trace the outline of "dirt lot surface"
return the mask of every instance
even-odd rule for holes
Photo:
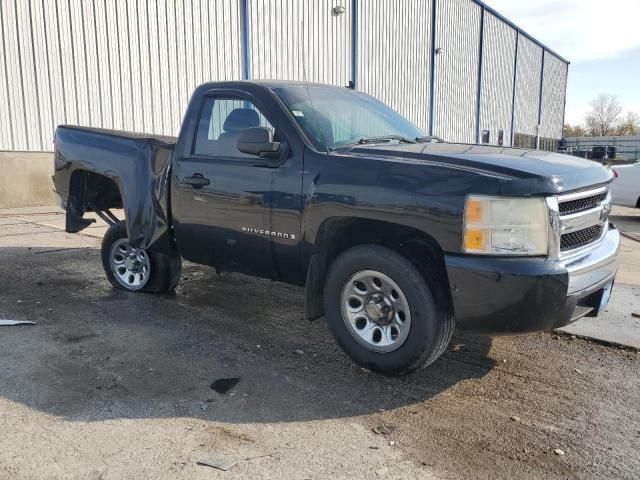
[[[210,269],[186,263],[180,287],[174,295],[156,296],[114,291],[104,277],[100,263],[98,240],[6,216],[0,219],[0,318],[37,321],[35,326],[0,327],[0,479],[29,478],[119,479],[124,478],[268,478],[279,479],[380,478],[465,478],[638,479],[640,473],[640,354],[551,333],[517,337],[486,338],[457,334],[449,351],[432,367],[404,378],[387,378],[359,369],[336,347],[323,320],[311,323],[302,320],[302,289],[239,275],[217,275]],[[238,463],[226,472],[198,465],[197,461],[219,455]],[[240,379],[227,393],[218,393],[209,386],[217,379]]]

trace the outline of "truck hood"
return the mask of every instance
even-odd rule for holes
[[[370,145],[358,145],[344,152],[348,155],[353,155],[422,164],[438,165],[474,171],[480,174],[501,178],[502,182],[502,193],[518,195],[557,194],[609,183],[614,178],[611,170],[599,163],[567,155],[543,151],[491,146],[447,143],[424,143],[426,144]]]

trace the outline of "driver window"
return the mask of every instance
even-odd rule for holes
[[[251,101],[234,98],[206,97],[198,124],[193,152],[195,154],[213,157],[250,158],[254,156],[240,152],[237,148],[237,141],[240,134],[243,130],[254,127],[266,127],[274,131],[273,127],[266,118]]]

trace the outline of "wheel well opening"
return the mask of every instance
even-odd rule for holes
[[[84,214],[89,211],[97,212],[102,216],[101,212],[113,209],[123,208],[122,197],[120,191],[116,183],[110,178],[100,174],[82,170],[78,170],[73,173],[70,180],[69,195],[67,204],[66,227],[66,231],[72,233],[78,232],[89,226],[95,220],[89,219],[84,219]]]
[[[361,244],[374,244],[389,248],[401,254],[411,262],[425,278],[429,279],[438,287],[436,292],[438,304],[451,308],[451,299],[448,278],[444,261],[444,253],[435,239],[426,233],[414,228],[388,222],[368,219],[342,218],[334,218],[324,222],[319,230],[313,255],[313,265],[307,277],[307,303],[316,313],[308,312],[307,317],[315,319],[324,313],[316,314],[319,307],[323,302],[323,292],[325,279],[331,264],[335,258],[348,249]],[[314,299],[312,295],[320,296]]]
[[[80,170],[73,173],[70,182],[70,194],[79,204],[86,211],[92,211],[122,208],[122,197],[119,189],[116,183],[110,178],[106,176],[87,171]]]

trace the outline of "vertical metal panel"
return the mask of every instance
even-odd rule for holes
[[[506,24],[489,12],[485,12],[484,31],[484,41],[482,73],[482,83],[480,107],[480,130],[488,130],[490,134],[490,144],[497,144],[499,129],[504,131],[504,140],[503,145],[507,146],[511,144],[511,128],[513,84],[514,80],[516,30]]]
[[[449,141],[475,143],[476,111],[476,96],[478,81],[478,72],[481,7],[471,0],[447,0],[438,2],[437,11],[437,31],[435,48],[444,49],[435,58],[435,95],[433,132]]]
[[[173,120],[173,101],[175,84],[172,81],[172,77],[171,72],[173,64],[171,60],[172,56],[167,33],[168,29],[167,0],[159,0],[155,3],[157,21],[150,20],[151,31],[150,35],[152,55],[151,54],[152,73],[157,80],[156,85],[156,92],[153,97],[154,104],[160,104],[159,108],[161,111],[159,121],[161,126],[159,131],[163,134],[171,135],[174,131]],[[204,61],[210,63],[207,57]]]
[[[566,64],[555,56],[546,51],[545,57],[542,89],[542,99],[540,136],[555,139],[561,139],[562,133],[567,74]]]
[[[98,46],[100,32],[104,29],[104,18],[98,25],[98,11],[101,5],[96,5],[96,2],[91,2],[83,1],[82,19],[85,42],[83,50],[86,59],[87,67],[85,74],[87,82],[89,102],[91,106],[90,113],[90,121],[92,126],[103,126],[107,124],[106,115],[105,111],[110,97],[108,92],[103,92],[104,87],[108,88],[108,84],[102,81],[101,75],[104,68],[101,65],[101,60],[106,64],[106,58],[102,58],[104,51],[101,52]]]
[[[479,51],[478,72],[477,89],[476,112],[476,122],[475,143],[481,143],[480,132],[480,122],[481,98],[483,78],[484,40],[484,33],[485,9],[482,5],[480,19],[480,28]]]
[[[93,126],[92,119],[92,112],[95,108],[90,90],[88,75],[89,68],[85,37],[86,35],[83,2],[82,0],[68,0],[68,19],[70,27],[69,41],[72,52],[72,58],[73,62],[72,69],[75,81],[76,93],[77,123],[81,125],[88,125]]]
[[[15,8],[16,40],[18,43],[20,62],[19,66],[22,83],[22,90],[25,119],[25,131],[27,148],[37,150],[42,148],[40,112],[40,92],[38,92],[38,82],[36,74],[36,65],[34,57],[34,44],[31,28],[20,28],[21,25],[31,25],[31,11],[30,4],[26,2],[15,1]]]
[[[346,86],[350,80],[351,60],[351,13],[348,0],[318,0],[302,2],[298,0],[249,0],[248,8],[251,54],[251,73],[253,78],[263,78],[301,80]],[[346,13],[334,15],[332,9],[336,6],[343,6]]]
[[[14,150],[14,134],[13,129],[14,117],[12,107],[12,98],[9,91],[9,76],[8,54],[5,44],[6,40],[5,23],[6,14],[4,4],[0,0],[0,117],[2,120],[2,126],[0,129],[0,149]]]
[[[429,60],[430,75],[429,82],[429,135],[433,135],[435,112],[434,106],[435,102],[435,79],[436,63],[435,58],[436,54],[435,49],[437,30],[437,10],[438,0],[431,0],[431,42]]]
[[[30,29],[29,33],[32,46],[31,58],[34,81],[36,88],[35,96],[36,106],[38,110],[37,117],[32,119],[31,124],[35,127],[31,135],[37,148],[41,150],[50,146],[53,136],[51,97],[43,93],[50,90],[50,86],[48,66],[48,58],[46,54],[46,47],[44,35],[39,31],[35,29]],[[29,24],[37,23],[42,21],[42,3],[26,3],[28,17]],[[46,61],[38,61],[39,58],[44,58]]]
[[[520,35],[518,41],[518,47],[514,125],[515,133],[520,133],[530,135],[536,135],[537,129],[539,105],[540,85],[540,77],[542,65],[542,58],[543,52],[542,48],[534,43],[523,35]]]
[[[125,28],[118,15],[118,9],[115,3],[108,4],[108,0],[104,1],[106,27],[105,32],[106,37],[104,41],[110,45],[107,57],[110,62],[109,71],[111,72],[110,83],[110,94],[112,97],[112,128],[124,130],[126,127],[125,122],[125,118],[130,116],[130,109],[126,109],[126,101],[123,86],[122,56],[126,56],[127,49],[121,49],[120,30]]]
[[[134,55],[134,64],[138,73],[137,78],[139,89],[139,100],[142,112],[141,119],[141,126],[137,129],[147,132],[158,132],[155,126],[156,122],[154,117],[159,117],[161,112],[154,112],[152,102],[152,93],[154,89],[154,79],[157,83],[157,78],[152,75],[150,63],[151,52],[149,47],[150,45],[149,30],[147,20],[151,9],[147,0],[128,0],[134,11],[136,20],[135,25],[137,33],[137,46],[136,44],[137,55]],[[135,60],[137,56],[137,63]]]
[[[2,24],[4,48],[7,58],[6,66],[7,94],[10,100],[11,107],[13,134],[13,148],[17,150],[26,150],[33,148],[29,143],[27,124],[27,114],[26,101],[24,95],[23,66],[22,51],[25,47],[20,44],[18,30],[19,20],[16,1],[6,1],[1,2],[3,25]]]
[[[431,1],[398,0],[392,1],[382,1],[358,0],[357,30],[358,34],[357,41],[358,60],[356,84],[358,89],[368,93],[392,107],[425,131],[429,129],[429,99],[430,53],[432,48],[431,27]]]
[[[46,0],[0,0],[0,116],[7,120],[0,132],[0,150],[50,150],[53,131],[58,124],[75,124],[127,130],[177,134],[188,99],[193,89],[204,81],[237,79],[242,77],[241,51],[240,0]]]

